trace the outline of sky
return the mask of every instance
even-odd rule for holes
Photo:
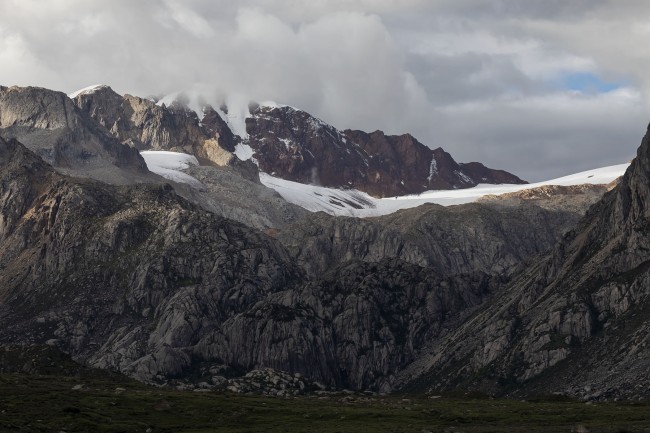
[[[181,90],[200,92],[209,101],[274,101],[303,109],[341,129],[381,130],[390,134],[410,133],[427,146],[444,148],[459,162],[479,161],[493,168],[506,169],[529,181],[538,181],[598,167],[628,162],[633,157],[650,119],[650,52],[647,48],[650,37],[650,2],[646,0],[309,0],[110,0],[1,0],[0,9],[0,85],[40,86],[68,92],[94,84],[109,84],[115,91],[143,96],[166,94]]]

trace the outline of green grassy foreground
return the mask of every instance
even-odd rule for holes
[[[592,432],[650,432],[650,404],[588,404],[571,401],[524,402],[511,400],[407,397],[400,396],[380,397],[349,396],[305,397],[294,399],[269,398],[213,392],[192,392],[153,388],[126,379],[21,375],[0,375],[0,432],[287,432],[555,432],[587,431]]]

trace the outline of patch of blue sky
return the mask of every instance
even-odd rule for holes
[[[589,72],[570,72],[559,77],[555,84],[564,89],[567,90],[593,94],[598,93],[606,93],[624,87],[623,83],[604,80],[596,74]]]

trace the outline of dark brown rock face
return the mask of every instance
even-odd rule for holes
[[[650,380],[647,374],[650,364],[650,346],[647,341],[650,329],[650,142],[650,133],[646,133],[634,161],[619,184],[592,207],[574,230],[567,234],[551,253],[521,272],[501,293],[460,328],[444,337],[444,341],[432,342],[433,353],[415,363],[401,378],[407,381],[426,371],[434,378],[430,383],[433,389],[460,387],[515,394],[559,392],[588,399],[649,398]]]
[[[246,123],[249,136],[248,143],[253,149],[261,170],[279,177],[303,183],[313,183],[332,187],[355,188],[380,197],[419,193],[427,190],[465,188],[481,183],[526,183],[519,178],[504,171],[489,169],[478,163],[458,165],[450,155],[440,148],[433,150],[420,143],[412,135],[388,136],[381,131],[369,132],[347,130],[342,132],[303,111],[287,107],[270,107],[262,106],[254,108]]]
[[[302,183],[312,183],[327,186],[354,187],[352,180],[358,178],[369,163],[370,157],[357,146],[348,142],[345,136],[339,131],[305,112],[288,107],[277,108],[259,107],[252,110],[252,117],[246,118],[246,126],[249,137],[248,142],[255,152],[254,156],[261,170],[278,177]]]
[[[209,106],[206,106],[204,110],[204,116],[201,122],[201,125],[209,137],[213,137],[218,140],[220,146],[224,149],[230,152],[234,152],[237,139],[230,129],[226,122],[222,118],[219,113]]]
[[[468,177],[479,183],[498,184],[517,184],[526,183],[517,177],[506,171],[487,168],[482,164],[478,162],[471,162],[469,163],[460,163],[459,165],[463,173],[466,173]]]

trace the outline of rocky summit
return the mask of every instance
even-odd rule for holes
[[[123,145],[104,128],[76,107],[73,102],[63,93],[40,88],[0,87],[0,135],[7,139],[16,138],[48,163],[59,168],[64,173],[96,178],[109,183],[129,183],[147,178],[148,173],[145,162],[136,149]]]
[[[235,392],[287,396],[341,389],[378,392],[471,390],[516,396],[557,393],[589,399],[648,398],[648,287],[650,139],[646,136],[632,165],[618,185],[539,188],[450,207],[431,204],[366,219],[312,213],[289,203],[259,182],[259,172],[295,181],[364,190],[379,197],[439,188],[462,188],[488,182],[522,183],[518,177],[474,163],[458,164],[440,148],[432,150],[409,135],[388,136],[381,132],[339,131],[303,111],[278,105],[250,105],[244,131],[236,128],[226,106],[213,107],[180,97],[161,99],[119,95],[104,85],[70,95],[39,88],[0,87],[0,344],[12,353],[0,359],[19,359],[43,348],[65,353],[86,366],[114,371],[148,382],[190,389],[228,389]],[[195,181],[187,183],[150,172],[139,151],[181,151],[197,160],[182,170]]]
[[[306,112],[285,106],[265,106],[253,105],[250,117],[246,119],[247,140],[242,141],[252,148],[254,157],[262,171],[288,180],[334,187],[354,188],[378,197],[384,197],[418,193],[434,189],[451,189],[472,187],[480,183],[526,183],[516,176],[501,170],[489,169],[479,163],[459,164],[441,148],[433,150],[421,143],[411,135],[389,136],[380,131],[370,133],[350,130],[340,131]]]

